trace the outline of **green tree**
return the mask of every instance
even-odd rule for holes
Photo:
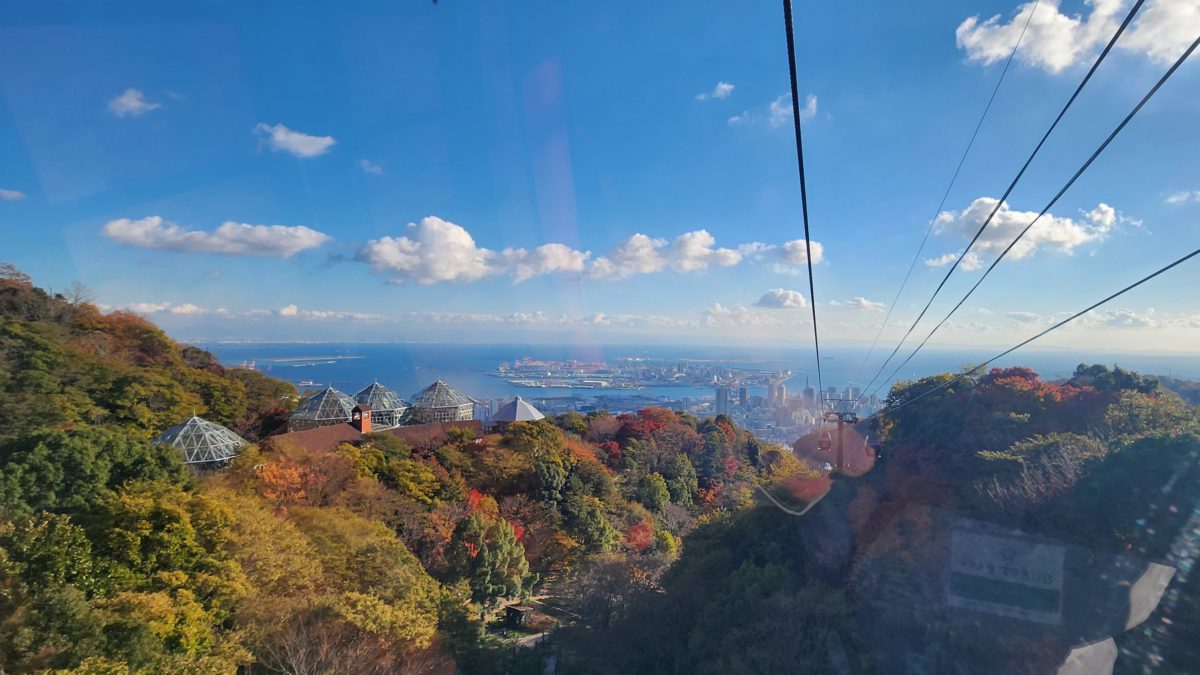
[[[682,506],[691,506],[695,495],[698,489],[698,479],[696,470],[686,455],[675,455],[663,471],[671,501]]]
[[[92,546],[83,529],[72,523],[67,516],[40,512],[34,516],[20,519],[9,525],[0,522],[0,549],[6,550],[11,570],[21,577],[28,588],[35,592],[72,585],[86,592],[94,590],[99,584],[94,564]]]
[[[554,417],[554,424],[566,432],[573,434],[582,438],[588,433],[588,424],[584,416],[577,412],[570,411]]]
[[[565,443],[563,432],[547,420],[539,420],[532,422],[519,422],[511,424],[505,432],[504,439],[507,445],[515,451],[536,460],[546,456],[555,457],[560,456]]]
[[[562,498],[568,475],[561,462],[553,458],[543,457],[535,462],[534,466],[535,474],[535,485],[534,494],[537,498],[550,503],[558,503]]]
[[[529,569],[523,546],[517,541],[512,528],[506,521],[490,519],[478,513],[461,520],[456,528],[447,553],[450,570],[453,578],[467,580],[474,600],[484,602],[497,598],[515,596],[523,590],[529,577]]]
[[[0,504],[17,513],[28,513],[38,510],[81,513],[93,506],[103,491],[115,488],[129,481],[164,480],[183,483],[187,476],[177,451],[169,447],[152,445],[126,430],[110,427],[88,427],[72,430],[44,430],[31,433],[0,447]]]
[[[718,430],[708,432],[705,436],[704,446],[700,456],[697,468],[699,474],[707,478],[719,476],[724,470],[723,461],[732,455],[728,447],[729,441],[726,435]]]
[[[617,539],[617,533],[607,519],[604,505],[597,497],[571,491],[563,503],[563,511],[568,531],[589,553],[602,553],[611,550]]]
[[[652,473],[642,477],[639,483],[637,491],[637,500],[650,510],[657,512],[662,510],[672,499],[666,481],[660,473]]]

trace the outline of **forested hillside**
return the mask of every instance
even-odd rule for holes
[[[946,549],[938,541],[938,526],[963,520],[1075,547],[1094,568],[1115,555],[1131,561],[1159,561],[1180,567],[1173,588],[1143,627],[1122,633],[1126,608],[1092,605],[1099,622],[1116,613],[1114,636],[1122,653],[1117,672],[1140,672],[1153,662],[1161,673],[1200,672],[1200,608],[1195,575],[1186,576],[1197,550],[1197,516],[1200,512],[1200,413],[1153,378],[1102,366],[1081,366],[1069,383],[1051,384],[1024,368],[997,369],[979,376],[940,375],[894,386],[887,411],[862,426],[883,439],[879,458],[869,474],[835,478],[831,492],[799,518],[772,507],[732,513],[704,524],[685,539],[682,557],[663,575],[660,590],[620,595],[601,620],[563,636],[573,649],[569,673],[687,673],[834,672],[838,662],[857,672],[893,672],[907,668],[936,672],[965,667],[969,672],[1054,672],[1067,650],[1038,643],[1044,632],[1016,633],[1018,621],[970,635],[962,625],[943,624],[945,586],[923,587],[922,582],[945,563]],[[953,379],[953,384],[929,396],[926,392]],[[1090,599],[1083,593],[1069,602],[1086,605]]]
[[[722,417],[703,420],[652,407],[635,414],[570,414],[481,437],[460,429],[402,439],[383,432],[316,453],[271,438],[296,398],[293,387],[246,370],[222,368],[207,352],[177,344],[140,317],[98,311],[78,289],[68,297],[48,295],[11,267],[0,278],[0,673],[143,673],[540,673],[550,657],[561,673],[709,673],[828,672],[838,663],[862,672],[890,672],[890,634],[918,659],[962,659],[938,620],[912,621],[929,615],[918,591],[896,595],[894,579],[918,579],[938,564],[938,524],[958,517],[1079,547],[1092,554],[1178,562],[1179,543],[1200,507],[1200,417],[1186,399],[1188,385],[1101,366],[1081,366],[1069,382],[1047,383],[1021,367],[953,379],[948,373],[893,387],[887,412],[860,425],[860,431],[881,441],[877,459],[857,434],[847,474],[830,476],[811,470],[786,449],[763,443]],[[1116,635],[1127,668],[1155,655],[1170,673],[1200,670],[1194,639],[1200,618],[1195,576],[1139,631]],[[174,450],[150,445],[151,437],[195,413],[228,425],[254,442],[228,468],[216,473],[190,473]],[[985,647],[1035,671],[1062,656],[1053,649],[1014,652],[1010,644]],[[811,455],[812,438],[797,443],[797,455]]]
[[[269,438],[294,403],[294,388],[247,370],[223,368],[205,351],[177,344],[141,317],[97,311],[81,289],[66,297],[38,290],[18,271],[6,266],[0,279],[0,672],[113,673],[364,673],[537,672],[556,643],[519,649],[522,640],[568,624],[601,625],[620,619],[623,595],[655,587],[693,529],[754,505],[755,487],[806,474],[785,450],[762,443],[723,418],[703,420],[655,408],[634,415],[570,414],[551,421],[513,424],[505,434],[481,437],[455,430],[415,447],[388,434],[372,434],[324,452],[309,452]],[[173,449],[151,446],[150,438],[195,413],[229,426],[256,443],[220,473],[189,473]],[[524,599],[525,625],[503,627],[504,607]]]

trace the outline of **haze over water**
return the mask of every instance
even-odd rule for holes
[[[787,348],[596,345],[454,345],[410,343],[255,343],[243,344],[215,343],[200,345],[213,352],[227,366],[253,361],[261,372],[292,382],[311,381],[353,393],[376,379],[406,397],[439,378],[476,398],[491,398],[517,395],[544,397],[605,394],[611,396],[631,395],[703,398],[715,395],[712,387],[649,387],[639,390],[557,389],[535,389],[515,387],[502,378],[489,375],[502,363],[526,357],[542,360],[604,361],[614,365],[624,358],[644,359],[643,363],[670,364],[691,360],[751,369],[794,371],[794,377],[786,383],[792,393],[799,393],[807,377],[814,387],[818,384],[812,349]],[[1031,367],[1045,379],[1067,378],[1079,363],[1106,363],[1145,373],[1200,379],[1200,357],[1180,354],[1160,355],[1128,353],[1117,357],[1065,351],[1017,352],[993,365]],[[866,348],[836,348],[823,351],[822,375],[825,386],[865,386],[889,351],[876,351],[867,367],[859,369],[867,352]],[[897,377],[904,379],[960,370],[964,365],[977,363],[991,353],[961,350],[922,350]],[[751,388],[751,394],[764,394],[763,388]],[[887,394],[886,386],[879,391],[881,397]]]

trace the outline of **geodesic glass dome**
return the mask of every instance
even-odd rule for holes
[[[473,418],[474,404],[471,399],[461,394],[445,383],[439,380],[434,383],[414,396],[411,408],[411,415],[420,422],[465,421]]]
[[[224,426],[194,416],[188,420],[164,432],[152,441],[156,445],[169,445],[182,452],[185,464],[222,464],[235,457],[242,448],[248,444],[245,440]]]
[[[350,421],[352,409],[356,406],[354,399],[332,387],[328,387],[305,400],[294,410],[289,418],[288,428],[291,432],[342,423]]]
[[[371,410],[371,419],[373,428],[380,429],[392,428],[400,424],[410,405],[394,391],[376,382],[356,394],[354,398],[358,403],[370,406]]]

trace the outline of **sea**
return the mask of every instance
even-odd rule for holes
[[[622,359],[636,359],[643,364],[675,364],[686,361],[748,369],[793,372],[786,385],[791,393],[799,393],[806,384],[837,387],[840,392],[847,386],[866,387],[888,353],[875,351],[868,360],[867,348],[837,347],[823,349],[819,376],[813,349],[734,346],[729,347],[594,345],[374,343],[221,343],[200,344],[227,366],[251,365],[261,372],[295,384],[302,390],[331,386],[351,394],[377,381],[408,397],[439,378],[476,399],[503,398],[519,394],[527,398],[584,397],[606,396],[666,400],[715,398],[714,387],[668,386],[629,390],[521,388],[491,374],[501,365],[526,357],[546,361],[572,360],[615,363]],[[1141,372],[1200,380],[1200,354],[1092,354],[1063,350],[1018,352],[996,362],[992,367],[1027,366],[1049,380],[1068,378],[1079,363],[1103,363]],[[942,372],[958,372],[965,366],[976,364],[989,356],[972,350],[928,350],[921,350],[894,379],[904,381]],[[887,394],[890,380],[870,386],[882,397]],[[765,395],[765,387],[751,388],[750,395]]]

